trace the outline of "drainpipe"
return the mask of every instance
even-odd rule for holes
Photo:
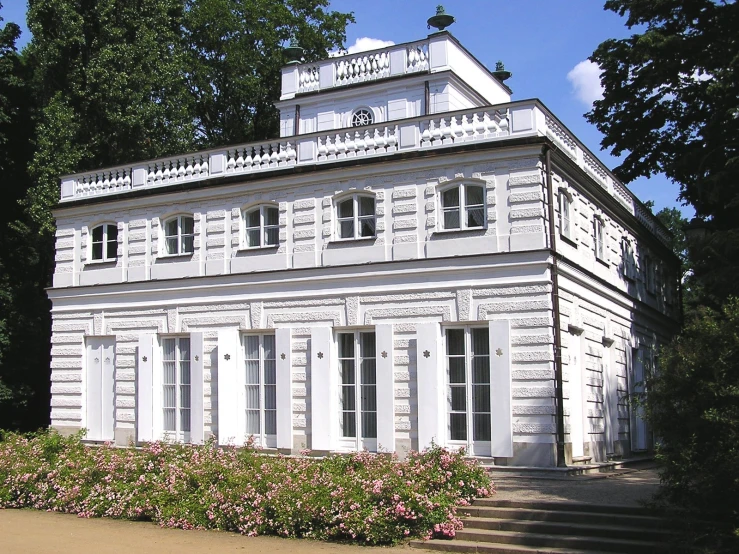
[[[549,246],[552,258],[552,262],[550,268],[552,284],[551,300],[553,308],[554,330],[554,354],[555,376],[556,438],[556,455],[557,467],[566,467],[565,452],[563,394],[562,358],[561,349],[561,334],[558,277],[558,259],[556,249],[556,242],[554,202],[551,165],[551,150],[548,144],[545,148],[545,161],[549,230]]]

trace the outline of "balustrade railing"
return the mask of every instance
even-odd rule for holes
[[[441,115],[431,118],[426,122],[421,122],[421,147],[439,146],[477,140],[497,138],[509,135],[508,111],[492,108],[459,115]]]

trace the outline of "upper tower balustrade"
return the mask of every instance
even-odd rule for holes
[[[397,77],[418,74],[433,74],[450,71],[480,95],[487,104],[510,102],[510,90],[503,84],[481,63],[464,48],[450,33],[444,31],[435,33],[420,41],[395,45],[381,49],[333,57],[322,61],[288,65],[282,69],[282,87],[280,101],[284,102],[305,94],[330,91],[357,84],[375,82]]]

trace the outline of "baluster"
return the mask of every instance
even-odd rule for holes
[[[286,164],[287,156],[286,147],[283,142],[279,144],[278,162],[279,166],[285,166]]]
[[[393,126],[389,129],[388,136],[388,151],[396,151],[396,146],[398,142],[397,138],[398,126]]]
[[[356,157],[356,146],[350,132],[347,132],[344,142],[345,142],[347,154],[347,157]]]
[[[292,146],[290,142],[287,142],[286,145],[287,161],[287,165],[294,165],[296,162],[297,153],[293,147]]]
[[[155,182],[156,184],[160,184],[163,177],[162,164],[160,163],[155,163],[156,172],[155,173]]]
[[[235,151],[229,150],[227,150],[227,155],[226,172],[229,173],[234,171],[235,165]]]
[[[447,123],[445,118],[441,118],[440,122],[442,138],[442,144],[451,144],[453,141],[451,137],[452,133],[452,129]]]
[[[102,183],[102,191],[103,193],[107,192],[110,187],[110,181],[108,172],[107,172],[103,174],[104,178],[104,179]]]
[[[243,155],[245,150],[243,148],[240,150],[236,149],[235,154],[236,158],[234,163],[236,171],[241,171],[245,164],[245,160]],[[251,159],[249,159],[248,165],[251,165]]]
[[[386,127],[381,134],[378,128],[375,129],[375,141],[377,145],[379,152],[384,153],[387,142],[385,134],[387,130]]]
[[[363,156],[365,153],[366,146],[362,136],[359,131],[355,131],[354,143],[356,148],[357,154],[359,156]]]
[[[259,163],[259,155],[253,147],[247,147],[242,151],[248,155],[243,159],[244,169],[251,169],[254,165]]]
[[[335,159],[336,151],[336,145],[331,141],[331,137],[327,136],[326,140],[327,146],[328,159]]]
[[[208,157],[207,155],[200,157],[202,158],[201,165],[201,175],[206,176],[210,175],[209,174],[209,170]]]
[[[342,139],[340,134],[337,133],[336,136],[335,141],[337,152],[337,158],[342,159],[346,157],[346,145]]]
[[[504,134],[508,134],[509,128],[508,118],[508,114],[507,111],[502,111],[504,112],[499,112],[500,116],[499,126],[501,130]]]
[[[318,154],[319,160],[324,160],[328,153],[327,145],[322,141],[320,137],[317,137],[318,147]]]
[[[170,162],[168,161],[164,161],[163,164],[162,179],[163,183],[165,183],[169,182],[170,176]]]
[[[421,146],[423,147],[430,146],[431,136],[431,132],[429,128],[431,120],[424,125],[425,128],[421,135]]]
[[[270,157],[269,162],[270,167],[274,167],[278,165],[279,161],[278,150],[278,143],[275,143],[270,146],[271,148],[271,153]]]
[[[462,115],[462,126],[464,133],[464,139],[467,140],[471,137],[474,131],[473,126],[469,119],[468,115]]]
[[[120,190],[122,188],[123,184],[123,178],[122,174],[124,170],[116,170],[115,184],[115,188],[116,190]]]
[[[193,170],[193,177],[198,177],[200,174],[201,167],[200,162],[200,160],[198,156],[194,156],[193,159],[194,163]]]
[[[364,130],[364,142],[368,153],[372,154],[374,153],[376,144],[369,130]]]
[[[432,128],[431,132],[432,140],[432,144],[437,147],[441,142],[442,132],[436,120],[432,120]]]
[[[261,166],[264,167],[268,167],[269,165],[270,158],[269,149],[269,145],[264,145],[264,143],[261,147],[262,154],[261,159]]]
[[[131,175],[130,177],[131,172],[129,171],[125,171],[124,169],[123,185],[125,189],[129,189],[131,186]]]
[[[188,179],[192,177],[193,173],[193,165],[191,157],[190,158],[189,156],[185,158],[186,167],[185,165],[185,178]]]

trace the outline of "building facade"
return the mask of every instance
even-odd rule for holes
[[[652,366],[656,347],[675,333],[678,313],[677,262],[669,247],[669,234],[656,219],[539,100],[511,101],[510,90],[446,32],[439,32],[422,41],[283,68],[279,138],[63,177],[57,210],[56,265],[52,289],[52,426],[64,432],[87,428],[87,439],[125,445],[160,439],[199,443],[215,435],[220,444],[255,444],[284,452],[359,450],[405,452],[437,443],[506,465],[553,466],[564,448],[567,463],[589,458],[597,462],[651,448],[649,428],[628,401]]]

